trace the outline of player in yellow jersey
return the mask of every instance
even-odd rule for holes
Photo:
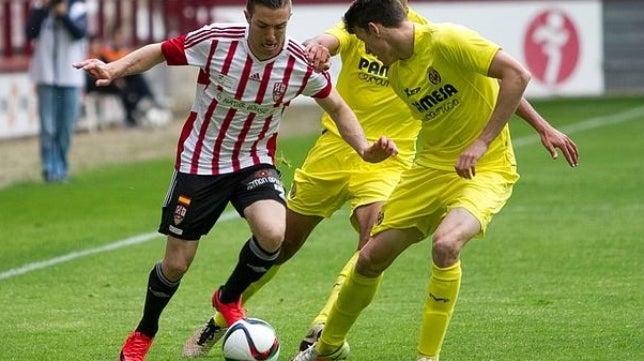
[[[403,170],[411,166],[415,152],[416,139],[420,128],[420,122],[414,119],[406,105],[399,100],[389,85],[388,70],[375,56],[367,53],[362,43],[354,36],[345,31],[341,23],[308,42],[312,58],[318,59],[320,68],[328,67],[327,59],[319,53],[339,54],[344,65],[339,73],[336,89],[350,106],[361,123],[367,139],[374,140],[385,134],[397,144],[398,155],[381,162],[378,167],[368,164],[352,154],[352,148],[345,145],[335,124],[326,112],[322,117],[322,133],[308,153],[303,165],[295,171],[293,184],[287,198],[287,229],[277,262],[264,277],[244,292],[242,299],[245,303],[256,291],[273,278],[282,264],[291,258],[297,252],[313,230],[324,218],[328,218],[345,204],[349,204],[350,221],[359,234],[358,249],[369,239],[369,233],[376,220],[382,204],[389,196]],[[225,331],[224,321],[217,312],[203,327],[197,330],[184,344],[183,355],[187,357],[204,357]],[[301,348],[305,349],[316,341],[330,307],[345,276],[355,263],[357,251],[338,276],[327,305],[315,319],[312,328],[302,342]],[[409,17],[420,23],[428,22],[419,15],[408,8]]]
[[[510,196],[513,185],[519,178],[507,123],[513,112],[531,118],[530,123],[538,130],[547,149],[556,157],[556,151],[542,131],[545,122],[522,97],[531,76],[522,66],[499,47],[471,30],[455,25],[413,24],[398,0],[356,0],[344,16],[345,28],[364,42],[367,50],[378,57],[389,70],[389,80],[392,88],[422,124],[420,136],[421,148],[411,168],[403,171],[399,182],[384,205],[371,239],[361,248],[356,265],[349,272],[332,307],[319,341],[296,356],[294,361],[342,360],[348,356],[347,333],[361,312],[372,300],[378,288],[383,272],[407,247],[432,235],[432,253],[433,267],[425,300],[418,351],[418,361],[438,360],[440,350],[458,294],[461,280],[460,251],[470,239],[483,235],[493,215],[500,211]],[[557,147],[562,151],[571,166],[577,166],[578,154],[576,145],[563,134],[552,129],[547,132],[557,138]]]
[[[336,88],[355,113],[361,124],[368,139],[376,139],[382,134],[394,140],[398,148],[398,155],[376,165],[363,163],[342,140],[337,129],[328,114],[323,114],[322,121],[323,132],[309,152],[302,166],[296,170],[293,185],[287,199],[287,230],[278,260],[268,273],[244,292],[242,299],[244,303],[258,290],[272,279],[282,264],[291,258],[300,248],[317,225],[348,202],[350,221],[359,234],[357,249],[362,248],[369,238],[371,228],[376,221],[383,202],[388,198],[403,171],[411,166],[415,152],[415,145],[421,122],[414,118],[406,104],[397,96],[389,85],[388,68],[374,55],[366,52],[364,44],[354,35],[346,31],[343,24],[339,24],[309,42],[310,57],[317,62],[321,70],[328,66],[326,54],[339,55],[343,65],[338,76]],[[203,327],[198,329],[184,344],[183,355],[187,357],[205,356],[225,331],[225,321],[216,313]],[[566,136],[555,129],[534,110],[525,100],[523,108],[517,114],[537,129],[546,148],[556,156],[555,148],[566,148],[570,141]],[[357,251],[337,276],[326,304],[312,322],[309,330],[299,346],[302,351],[319,338],[338,291],[348,273],[354,266],[358,255]],[[407,16],[413,23],[428,24],[427,20],[409,8],[407,0],[401,0]]]

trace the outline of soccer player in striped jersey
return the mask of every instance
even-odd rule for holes
[[[403,171],[411,166],[415,152],[416,138],[422,124],[413,117],[407,106],[397,96],[389,85],[388,68],[374,55],[367,52],[363,43],[355,35],[345,31],[344,24],[340,23],[306,43],[310,44],[309,58],[317,63],[318,68],[326,69],[329,64],[324,54],[315,52],[325,48],[333,55],[339,55],[342,61],[336,89],[354,111],[364,130],[368,139],[374,139],[383,134],[396,142],[399,151],[398,156],[377,164],[364,164],[346,143],[342,141],[337,129],[327,113],[322,116],[323,132],[309,152],[302,166],[296,170],[294,182],[287,198],[287,221],[286,236],[275,264],[269,271],[243,293],[242,301],[246,302],[262,287],[274,277],[282,264],[294,256],[320,222],[348,203],[350,221],[358,233],[357,249],[362,248],[369,238],[370,230],[376,221],[382,205],[392,191]],[[186,341],[183,348],[183,355],[187,357],[204,357],[227,329],[222,315],[216,312],[203,326],[196,330]],[[524,98],[516,114],[532,125],[539,133],[546,148],[556,157],[556,148],[565,149],[572,144],[568,137],[551,126]],[[326,303],[313,320],[308,331],[300,344],[300,350],[305,350],[320,337],[330,310],[347,275],[354,266],[358,256],[357,251],[348,261],[337,276]],[[408,1],[400,0],[410,21],[419,24],[428,24],[427,20],[409,7]],[[569,152],[564,152],[569,163],[575,161]]]
[[[107,64],[92,58],[73,65],[94,77],[98,86],[110,84],[114,79],[146,71],[164,61],[169,65],[191,65],[199,68],[196,97],[179,139],[174,172],[163,206],[159,232],[167,235],[166,250],[163,258],[150,272],[142,318],[135,330],[130,333],[121,351],[120,361],[143,361],[157,332],[160,315],[178,288],[181,279],[188,269],[196,253],[199,239],[211,229],[227,205],[231,203],[247,222],[252,234],[240,251],[238,263],[227,281],[213,293],[212,305],[224,316],[227,327],[245,315],[240,299],[243,291],[270,269],[278,255],[285,231],[286,213],[284,191],[274,160],[278,126],[283,113],[292,100],[299,95],[311,96],[332,117],[342,137],[365,162],[380,162],[397,153],[395,143],[384,137],[368,141],[355,115],[333,88],[328,74],[314,71],[302,46],[285,33],[291,13],[291,0],[248,0],[244,13],[248,24],[212,24],[173,39],[145,46],[114,62]]]
[[[343,63],[336,86],[337,90],[354,111],[370,141],[376,140],[382,134],[395,141],[399,154],[378,164],[364,163],[343,139],[329,112],[322,115],[322,134],[309,152],[303,165],[296,170],[292,187],[288,195],[286,238],[275,266],[258,281],[245,291],[241,300],[245,302],[262,286],[273,278],[279,267],[296,253],[319,222],[330,216],[345,204],[349,202],[351,222],[359,234],[358,249],[368,240],[371,227],[375,222],[381,205],[396,184],[402,170],[409,168],[414,156],[417,133],[420,129],[420,122],[414,119],[404,103],[400,101],[390,87],[386,67],[374,56],[366,52],[363,44],[354,36],[345,31],[341,23],[310,42],[309,49],[329,49],[333,55],[340,54]],[[204,357],[225,331],[226,322],[218,311],[203,327],[198,329],[186,342],[182,354],[187,357]],[[304,349],[324,323],[329,308],[325,307],[313,322],[311,336],[302,341]],[[357,258],[357,252],[349,261],[338,277],[335,285],[340,285]],[[425,23],[425,19],[409,8],[408,16],[418,22]],[[331,305],[339,287],[335,287],[327,306]],[[314,48],[317,43],[324,48]],[[319,60],[319,54],[314,57]]]
[[[417,361],[437,361],[445,334],[458,296],[461,278],[460,251],[471,238],[483,236],[494,214],[498,213],[511,195],[513,185],[519,178],[507,124],[511,114],[527,115],[532,109],[522,96],[531,75],[515,60],[495,44],[466,28],[447,24],[414,24],[397,0],[355,0],[344,16],[345,28],[364,42],[367,50],[389,67],[389,78],[392,89],[422,123],[421,147],[410,169],[404,170],[397,185],[383,206],[377,223],[371,232],[372,236],[360,251],[355,267],[350,270],[331,309],[319,341],[296,356],[293,361],[344,360],[350,351],[345,337],[363,309],[371,302],[379,286],[383,272],[407,247],[432,235],[432,271],[425,299]],[[578,156],[576,145],[562,133],[554,132],[560,140],[549,145],[538,128],[548,151],[556,157],[553,145],[562,151],[571,166],[577,166]]]

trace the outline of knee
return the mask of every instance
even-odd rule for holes
[[[256,234],[255,238],[264,251],[273,252],[277,250],[281,247],[284,240],[284,230],[276,227],[268,230],[264,230],[261,234]]]
[[[182,278],[184,274],[188,271],[190,265],[187,261],[179,259],[167,259],[163,261],[162,267],[162,271],[165,277],[169,280],[173,282]]]
[[[442,268],[447,267],[457,262],[459,258],[460,254],[460,244],[457,240],[450,237],[445,236],[435,235],[432,242],[432,258],[435,265]]]
[[[376,256],[371,252],[367,249],[363,248],[360,252],[355,268],[358,273],[364,276],[372,278],[378,277],[385,270],[386,266],[385,262],[380,262]]]
[[[161,270],[163,274],[168,280],[173,282],[181,279],[186,272],[188,272],[192,258],[188,257],[180,256],[177,254],[166,254],[161,265]]]

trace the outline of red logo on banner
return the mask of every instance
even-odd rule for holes
[[[536,79],[548,86],[554,87],[562,83],[571,76],[578,63],[580,51],[578,34],[575,26],[571,19],[562,10],[552,9],[539,13],[530,24],[525,35],[524,44],[524,55],[529,69]]]

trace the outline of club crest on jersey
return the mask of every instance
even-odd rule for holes
[[[442,80],[440,75],[433,67],[429,67],[427,70],[427,77],[431,84],[435,85],[439,84]]]
[[[273,88],[273,100],[276,102],[281,102],[286,92],[287,86],[283,83],[274,83]]]

